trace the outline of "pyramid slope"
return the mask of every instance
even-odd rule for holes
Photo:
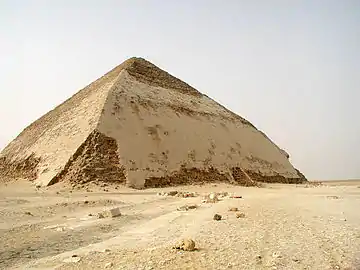
[[[38,181],[44,185],[53,184],[60,181],[68,181],[82,185],[92,181],[114,181],[136,187],[149,187],[202,182],[223,181],[248,185],[254,185],[255,181],[276,182],[300,182],[306,179],[289,163],[288,155],[246,120],[230,111],[190,86],[141,58],[131,58],[120,65],[26,128],[0,155],[4,172],[13,177],[23,177]]]
[[[114,83],[120,71],[123,69],[124,63],[81,90],[63,103],[34,122],[22,131],[0,154],[0,168],[3,175],[13,178],[18,177],[35,180],[42,185],[48,185],[52,178],[62,170],[69,159],[95,128],[106,99],[107,93]]]

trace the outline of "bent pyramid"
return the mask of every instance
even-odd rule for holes
[[[50,185],[62,181],[83,185],[89,182],[97,182],[102,181],[127,184],[132,187],[141,188],[193,183],[221,181],[246,185],[254,185],[257,181],[266,182],[275,182],[298,183],[306,180],[304,176],[292,166],[288,159],[288,154],[277,146],[248,121],[230,111],[190,86],[141,58],[131,58],[115,68],[30,125],[0,153],[0,171],[3,177],[24,178],[35,181],[41,185]]]

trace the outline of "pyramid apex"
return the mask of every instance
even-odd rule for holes
[[[203,93],[201,93],[191,86],[158,67],[149,61],[141,57],[131,57],[118,66],[116,69],[126,70],[130,75],[139,81],[151,85],[166,88],[174,89],[185,94],[201,97]]]

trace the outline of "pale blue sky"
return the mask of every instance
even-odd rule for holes
[[[317,0],[301,1],[290,0],[236,1],[185,0],[101,1],[78,0],[70,1],[0,0],[0,148],[2,148],[29,124],[76,92],[126,59],[133,56],[141,56],[173,74],[247,119],[264,132],[276,143],[290,153],[292,163],[311,179],[331,179],[360,178],[360,89],[360,1]]]

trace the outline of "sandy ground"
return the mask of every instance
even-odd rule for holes
[[[158,189],[136,191],[124,188],[118,189],[107,187],[108,193],[100,189],[92,192],[69,191],[66,187],[57,185],[51,188],[36,190],[31,184],[18,183],[0,186],[0,269],[205,269],[360,269],[360,182],[338,183],[317,187],[301,185],[268,185],[263,188],[246,188],[221,184],[213,185],[180,187],[162,190],[176,190],[193,191],[204,194],[214,191],[226,191],[238,195],[242,195],[242,199],[226,198],[214,204],[202,203],[202,196],[191,198],[183,198],[157,195]],[[188,252],[172,249],[173,243],[185,237],[191,237],[196,243],[197,251]],[[119,217],[99,219],[96,214],[102,211],[116,206],[120,208],[123,215]],[[192,203],[197,204],[199,208],[186,211],[178,211],[177,207]],[[227,211],[231,207],[238,207],[240,211],[245,214],[245,218],[237,218],[235,212]],[[216,213],[222,215],[222,220],[216,221],[212,218]]]

